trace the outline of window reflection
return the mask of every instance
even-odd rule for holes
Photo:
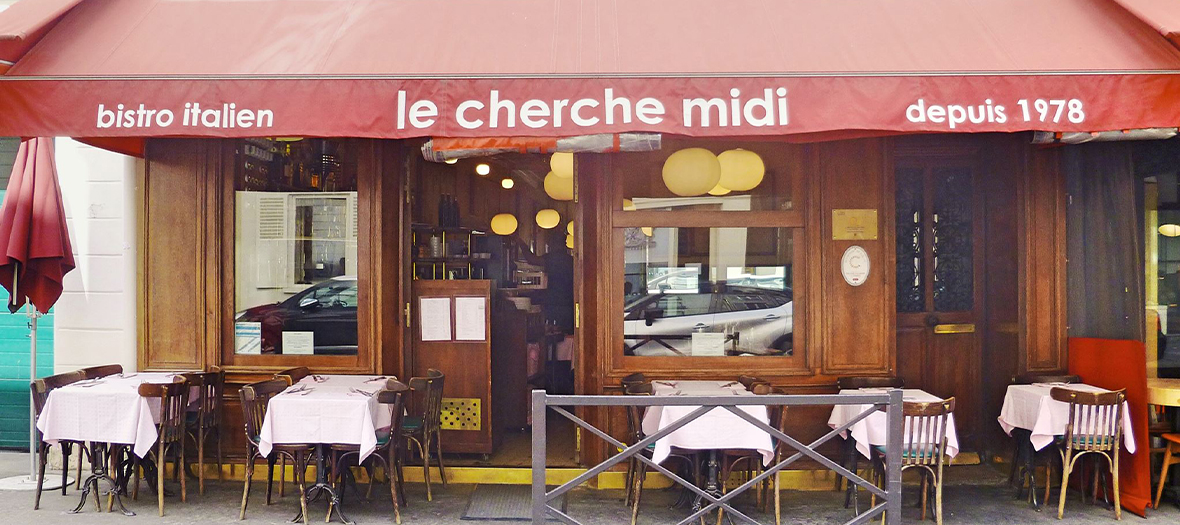
[[[629,228],[625,230],[624,333],[624,354],[639,356],[769,356],[793,354],[793,296],[791,282],[791,230],[775,228]]]

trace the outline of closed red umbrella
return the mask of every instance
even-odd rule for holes
[[[64,275],[75,267],[55,165],[52,138],[34,138],[21,142],[0,213],[0,282],[10,293],[9,311],[15,312],[24,305],[26,297],[40,313],[47,313],[62,293]]]
[[[33,138],[21,142],[0,213],[0,284],[10,292],[9,311],[15,314],[27,300],[41,313],[47,313],[62,294],[64,275],[75,267],[56,170],[52,138]],[[37,458],[32,403],[30,403],[30,444],[31,472],[28,478],[19,477],[0,480],[0,487],[30,489],[36,487]],[[30,379],[36,379],[37,327],[38,313],[30,311]]]

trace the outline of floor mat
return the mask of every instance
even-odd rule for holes
[[[500,521],[531,521],[531,485],[493,485],[481,484],[476,486],[469,498],[467,506],[461,519],[465,520]],[[561,500],[561,510],[565,510],[565,496]],[[560,521],[551,517],[549,521]]]

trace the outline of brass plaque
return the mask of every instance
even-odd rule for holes
[[[939,324],[934,326],[934,334],[951,334],[974,333],[976,329],[975,324]]]
[[[832,230],[833,240],[878,240],[878,232],[877,209],[834,209],[832,213]]]
[[[440,426],[442,430],[477,431],[481,430],[481,398],[442,398]]]

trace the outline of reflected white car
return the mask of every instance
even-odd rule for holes
[[[791,355],[793,351],[793,303],[791,291],[745,286],[727,286],[716,292],[694,293],[661,293],[642,296],[630,302],[625,308],[624,329],[625,354],[640,356],[692,356],[692,333],[698,332],[726,333],[725,349],[726,355]]]

